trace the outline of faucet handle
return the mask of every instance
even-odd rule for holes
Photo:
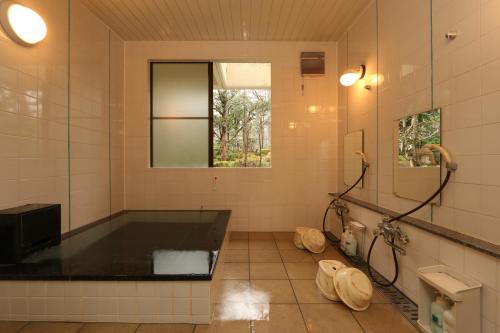
[[[401,242],[405,245],[406,245],[410,242],[409,237],[405,234],[401,234],[399,238]]]
[[[399,240],[405,245],[409,243],[409,238],[402,230],[398,225],[396,228],[396,232]]]

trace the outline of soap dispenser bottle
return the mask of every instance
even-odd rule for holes
[[[343,252],[346,252],[346,240],[349,228],[348,226],[343,232],[341,235],[340,242],[340,247]]]
[[[431,319],[430,322],[431,323],[430,328],[433,333],[443,333],[443,316],[444,312],[450,308],[449,304],[443,295],[438,294],[434,302],[431,303],[430,310]]]
[[[351,229],[349,227],[345,240],[345,253],[349,256],[354,257],[352,256],[356,256],[357,252],[357,241]]]
[[[443,332],[446,333],[455,333],[456,331],[456,324],[454,312],[454,305],[451,306],[451,307],[443,312]]]

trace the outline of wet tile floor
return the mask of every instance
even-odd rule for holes
[[[166,324],[126,324],[104,323],[42,323],[0,322],[0,333],[177,333],[322,333],[326,332],[339,333],[364,332],[369,333],[414,333],[418,332],[383,295],[376,290],[370,308],[362,312],[352,311],[341,303],[330,301],[322,296],[316,288],[314,280],[317,268],[316,262],[323,259],[346,260],[333,248],[329,246],[323,254],[316,255],[295,248],[292,242],[293,233],[254,233],[232,232],[227,249],[222,280],[217,281],[214,319],[212,325]]]

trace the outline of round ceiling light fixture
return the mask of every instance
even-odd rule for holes
[[[30,8],[20,4],[10,1],[5,1],[0,4],[0,23],[3,29],[10,38],[19,44],[25,46],[31,46],[37,44],[45,38],[47,34],[47,28],[44,20],[39,14]]]
[[[360,65],[360,66],[353,68],[346,69],[343,73],[340,78],[340,83],[344,86],[348,87],[354,85],[356,82],[364,77],[366,71],[366,67],[364,65]]]

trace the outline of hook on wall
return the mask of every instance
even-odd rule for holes
[[[457,37],[457,31],[453,30],[452,31],[448,31],[445,35],[445,38],[450,41],[452,41],[456,39]]]

